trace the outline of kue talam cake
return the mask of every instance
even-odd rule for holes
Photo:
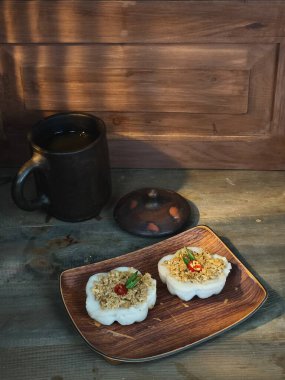
[[[231,269],[231,265],[226,258],[217,254],[211,254],[199,247],[183,247],[176,252],[176,253],[165,256],[158,262],[158,270],[161,281],[166,284],[168,289],[171,294],[176,295],[181,299],[185,301],[191,300],[194,296],[198,296],[200,298],[207,298],[213,295],[221,293]]]
[[[156,299],[156,280],[152,278],[148,272],[142,275],[140,271],[132,267],[119,267],[106,273],[97,273],[90,277],[86,286],[86,308],[90,317],[102,324],[109,325],[116,321],[122,325],[129,325],[135,322],[141,322],[147,317],[148,311],[155,305]]]

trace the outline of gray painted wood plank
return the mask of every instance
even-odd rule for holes
[[[262,379],[284,379],[285,325],[284,315],[285,229],[285,172],[169,170],[129,170],[117,169],[112,172],[114,191],[112,200],[102,213],[102,219],[73,224],[58,221],[53,218],[45,223],[45,215],[38,212],[29,213],[17,209],[10,198],[10,183],[0,185],[0,365],[1,379],[41,380],[126,379]],[[61,271],[68,268],[114,257],[154,243],[160,239],[145,239],[129,235],[118,228],[112,218],[112,210],[116,200],[125,193],[146,184],[175,189],[197,206],[195,218],[188,226],[198,222],[210,226],[269,289],[269,298],[265,305],[250,319],[223,335],[193,349],[159,361],[139,364],[126,364],[114,367],[89,349],[72,326],[61,302],[58,286],[58,278]],[[11,175],[13,170],[8,169],[0,171],[0,178]]]

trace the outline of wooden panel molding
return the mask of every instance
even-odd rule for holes
[[[113,166],[279,169],[285,169],[285,96],[285,2],[280,0],[216,1],[92,1],[2,0],[0,6],[0,134],[5,140],[1,145],[1,165],[22,163],[27,156],[26,131],[41,118],[60,111],[86,111],[101,117],[106,123]]]
[[[55,67],[30,67],[22,69],[22,76],[25,93],[24,97],[27,110],[38,109],[38,99],[42,100],[40,104],[42,110],[77,109],[88,111],[161,112],[211,113],[236,114],[247,113],[249,72],[240,70],[213,70],[185,69],[143,70],[135,68],[125,69],[97,69],[89,66],[80,68],[66,67],[63,73]]]
[[[150,1],[146,0],[136,1],[103,1],[61,0],[57,1],[43,0],[2,0],[0,4],[0,12],[2,19],[0,23],[0,42],[9,43],[29,42],[36,43],[132,43],[136,42],[145,43],[169,43],[173,42],[178,43],[205,41],[219,41],[229,39],[242,39],[272,37],[280,37],[285,35],[285,4],[282,0],[260,1],[251,0],[245,1],[236,0],[226,1]]]
[[[119,138],[134,138],[145,139],[177,135],[190,136],[217,136],[233,136],[263,134],[269,131],[272,114],[277,48],[277,44],[227,44],[145,45],[126,45],[122,46],[101,44],[103,45],[67,46],[15,46],[8,49],[20,73],[25,113],[30,115],[34,111],[49,112],[61,110],[77,110],[93,112],[101,116],[107,123],[109,135]]]

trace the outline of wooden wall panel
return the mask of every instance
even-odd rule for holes
[[[140,113],[118,112],[92,112],[104,120],[108,127],[108,134],[110,138],[118,140],[131,138],[138,140],[159,140],[170,141],[182,139],[187,140],[201,138],[206,139],[210,137],[230,138],[233,136],[253,136],[267,133],[270,128],[270,121],[263,120],[261,115],[255,118],[251,115],[247,114],[233,116],[225,114],[205,114],[171,113]]]
[[[242,168],[261,169],[285,169],[285,100],[284,96],[285,72],[285,2],[280,0],[184,1],[116,1],[60,0],[56,1],[38,0],[2,0],[0,4],[0,78],[2,84],[0,92],[0,165],[19,164],[27,157],[26,133],[30,126],[41,118],[60,111],[86,111],[102,117],[106,124],[113,166],[150,167]],[[1,136],[1,120],[4,127]]]
[[[5,140],[4,124],[2,111],[0,109],[0,140]]]
[[[115,167],[152,168],[193,168],[202,169],[206,168],[213,169],[221,168],[234,169],[275,170],[285,170],[285,155],[284,151],[285,143],[285,136],[279,137],[271,137],[266,136],[257,138],[219,139],[215,138],[207,139],[195,139],[187,140],[183,139],[172,141],[163,141],[159,140],[151,141],[146,141],[128,140],[122,141],[110,140],[111,164]],[[132,160],[128,159],[132,156]]]
[[[3,114],[3,110],[2,110],[4,98],[4,92],[3,75],[3,71],[1,65],[0,67],[0,141],[5,139],[4,125]]]
[[[41,102],[41,110],[62,110],[79,109],[85,111],[97,110],[102,111],[173,112],[204,113],[242,114],[247,113],[249,72],[244,70],[201,70],[197,69],[185,70],[143,70],[135,68],[125,69],[101,69],[91,68],[92,64],[87,67],[75,68],[67,66],[63,73],[56,67],[26,67],[22,69],[22,78],[25,92],[24,97],[27,110],[37,109],[39,98]]]
[[[42,111],[77,110],[99,113],[107,123],[109,133],[129,137],[139,136],[148,139],[157,136],[190,135],[235,135],[263,133],[270,129],[276,66],[277,44],[203,44],[165,45],[161,44],[125,45],[121,46],[101,44],[97,45],[41,46],[18,46],[6,48],[21,74],[21,85],[23,89],[23,101],[27,116],[35,110]]]
[[[0,11],[3,15],[3,21],[0,25],[0,42],[14,43],[18,42],[39,43],[43,42],[78,43],[109,43],[160,42],[169,43],[173,42],[214,41],[219,41],[219,38],[255,38],[285,35],[285,3],[281,0],[271,0],[269,5],[268,1],[242,1],[238,0],[226,1],[130,1],[106,1],[60,0],[56,1],[44,0],[2,0],[0,4]]]
[[[51,66],[60,67],[64,70],[70,65],[73,67],[82,67],[82,65],[93,65],[97,68],[111,69],[126,68],[155,69],[179,69],[198,68],[203,70],[214,69],[248,70],[260,61],[273,54],[276,49],[276,44],[268,43],[237,43],[231,44],[227,43],[205,44],[194,43],[188,44],[105,44],[100,44],[85,45],[71,44],[54,44],[50,45],[40,44],[28,44],[5,45],[15,60],[23,66],[31,66],[35,65],[41,67]]]
[[[271,130],[272,134],[284,136],[285,134],[285,90],[284,92],[285,86],[285,38],[279,46],[278,69],[276,77],[275,95],[274,102],[274,110]]]

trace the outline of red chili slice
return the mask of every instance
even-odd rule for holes
[[[191,272],[195,272],[195,271],[199,272],[201,271],[203,267],[202,266],[198,261],[194,260],[188,263],[187,267]]]
[[[190,272],[195,272],[195,270],[192,265],[192,261],[190,261],[187,265],[188,270],[192,271]]]
[[[121,283],[117,284],[114,288],[114,292],[118,295],[126,295],[128,291],[128,290],[124,284]]]
[[[202,265],[200,264],[198,264],[194,266],[194,270],[198,272],[200,272],[202,269]]]

